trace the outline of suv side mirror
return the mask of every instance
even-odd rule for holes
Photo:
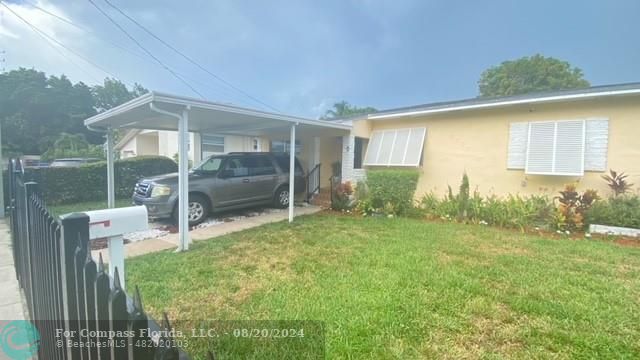
[[[218,172],[218,177],[222,179],[224,179],[229,178],[234,176],[234,171],[229,169],[225,169]]]

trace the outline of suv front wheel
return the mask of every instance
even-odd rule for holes
[[[203,222],[208,216],[210,212],[209,203],[205,197],[201,195],[197,194],[189,194],[188,211],[188,216],[189,226],[194,226],[199,224]],[[176,225],[179,223],[179,216],[178,205],[177,202],[173,212],[173,219]]]

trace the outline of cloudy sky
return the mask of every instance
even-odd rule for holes
[[[594,85],[640,81],[640,0],[598,0],[565,1],[551,0],[513,1],[392,0],[278,0],[262,1],[234,0],[222,1],[108,0],[113,4],[218,76],[263,102],[285,113],[316,118],[333,103],[340,100],[380,109],[477,96],[478,75],[485,69],[502,61],[538,53],[563,59],[583,69],[587,79]],[[67,74],[72,80],[95,84],[107,76],[115,76],[128,84],[138,82],[150,89],[197,97],[195,93],[147,55],[87,0],[1,0],[45,35],[39,35],[7,9],[0,5],[0,51],[4,51],[4,68],[32,67],[50,74]],[[182,77],[208,99],[259,108],[264,106],[220,82],[172,52],[131,23],[103,0],[92,0],[165,64]],[[75,27],[36,8],[32,4],[72,22]],[[52,40],[44,41],[47,35],[71,50],[63,49]]]

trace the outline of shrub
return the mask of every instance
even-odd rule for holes
[[[622,172],[618,173],[611,169],[609,174],[602,175],[602,178],[606,181],[608,186],[613,192],[614,196],[618,196],[626,193],[630,190],[633,185],[627,182],[627,175]]]
[[[585,214],[593,204],[599,197],[596,190],[586,190],[583,194],[579,194],[576,190],[575,184],[567,184],[564,190],[559,192],[561,194],[554,199],[558,202],[556,216],[555,225],[558,230],[565,231],[574,231],[583,229],[585,226],[584,217],[585,219]]]
[[[450,186],[447,195],[441,200],[432,193],[425,195],[421,201],[421,208],[427,216],[450,220],[454,219],[461,222],[468,222],[495,225],[503,227],[523,229],[531,227],[547,227],[553,218],[555,210],[553,204],[547,197],[539,196],[522,197],[509,195],[506,199],[495,196],[484,197],[476,190],[471,197],[469,191],[470,186],[468,177],[465,173],[462,180],[459,193],[454,195]]]
[[[413,199],[416,189],[419,175],[418,172],[409,170],[372,170],[367,173],[368,200],[372,208],[387,215],[406,215],[413,207]]]
[[[585,222],[588,224],[595,224],[636,228],[640,228],[640,197],[636,196],[617,196],[604,200],[595,202],[585,214]]]
[[[26,178],[37,182],[48,204],[52,205],[103,200],[107,198],[107,172],[106,161],[102,161],[71,168],[54,168],[26,169]],[[177,171],[177,164],[172,160],[166,157],[156,156],[139,156],[115,161],[114,171],[115,179],[115,194],[117,198],[126,198],[132,195],[134,185],[141,178]]]
[[[344,183],[340,183],[335,186],[333,193],[334,193],[332,202],[332,206],[333,210],[345,211],[350,210],[353,206],[354,201],[352,196],[354,191],[352,186],[350,182],[346,182]]]

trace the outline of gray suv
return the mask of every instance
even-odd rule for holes
[[[280,208],[288,207],[289,201],[289,155],[284,153],[231,153],[223,155],[216,155],[209,157],[189,173],[189,225],[193,226],[202,222],[212,212],[272,204]],[[142,179],[135,186],[133,197],[134,205],[146,205],[150,218],[173,218],[177,223],[178,173],[172,173],[163,175]],[[294,193],[304,192],[305,187],[304,171],[296,158]]]

